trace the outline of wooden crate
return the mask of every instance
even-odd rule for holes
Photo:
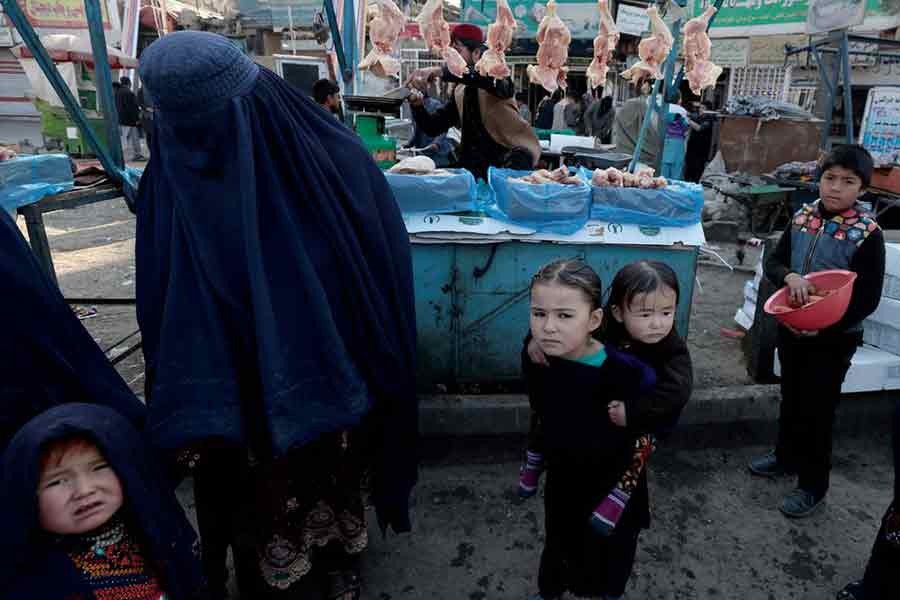
[[[900,167],[889,167],[891,168],[876,169],[873,173],[870,186],[877,189],[887,191],[896,194],[900,194]]]
[[[721,120],[720,137],[720,147],[728,173],[738,172],[753,175],[761,175],[773,172],[780,165],[794,161],[810,161],[818,159],[822,124],[821,120],[810,120],[782,119],[767,121],[753,117],[735,116],[724,115]]]

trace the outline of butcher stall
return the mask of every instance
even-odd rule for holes
[[[528,326],[530,280],[540,267],[556,258],[581,257],[593,266],[607,286],[620,268],[632,261],[647,259],[664,261],[675,270],[681,287],[675,324],[682,335],[687,335],[698,253],[705,240],[700,222],[704,196],[699,185],[661,179],[627,155],[594,156],[592,138],[587,152],[578,138],[553,135],[542,146],[557,159],[547,170],[520,172],[491,168],[486,181],[478,181],[466,170],[438,169],[421,155],[389,167],[387,177],[405,220],[413,247],[419,358],[417,380],[423,391],[456,389],[488,391],[520,381],[520,347]],[[697,94],[714,83],[722,70],[710,61],[706,32],[720,1],[689,21],[677,16],[669,26],[655,5],[647,9],[651,33],[639,45],[639,60],[624,76],[636,83],[648,77],[657,79],[643,129],[651,122],[649,111],[657,108],[665,124],[664,103],[655,101],[678,87],[683,77]],[[396,50],[405,19],[391,0],[380,0],[368,28],[371,49],[359,66],[362,79],[383,78],[401,85]],[[553,0],[549,1],[539,26],[536,64],[528,67],[529,80],[552,93],[564,85],[570,33]],[[361,136],[377,160],[392,142],[382,125],[373,132],[359,126],[395,115],[404,94],[380,94],[376,100],[358,88],[347,100]],[[504,57],[518,25],[506,2],[498,1],[494,21],[487,30],[487,51],[473,68],[483,76],[503,79],[511,74]],[[443,0],[428,0],[417,19],[418,29],[433,55],[440,57],[450,71],[459,77],[467,67],[450,44],[450,25],[443,20]],[[599,22],[588,76],[594,87],[604,86],[619,36],[608,2],[601,0],[597,6]],[[683,39],[686,61],[676,74],[675,65]],[[638,152],[647,132],[642,130],[637,145]]]
[[[702,187],[675,181],[660,189],[595,186],[590,170],[569,170],[570,183],[530,183],[528,173],[492,169],[487,182],[477,182],[467,171],[449,169],[423,173],[386,173],[410,235],[415,282],[419,361],[417,380],[423,391],[454,389],[504,389],[520,379],[520,349],[528,325],[530,280],[541,266],[558,258],[581,257],[596,269],[606,287],[619,269],[629,262],[643,259],[664,261],[676,271],[681,290],[675,322],[680,333],[687,336],[698,254],[705,239],[700,221]]]

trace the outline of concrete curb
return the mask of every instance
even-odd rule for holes
[[[420,396],[420,427],[422,435],[431,437],[450,436],[489,436],[527,433],[531,411],[525,394],[464,395],[441,394]],[[707,388],[695,391],[680,420],[680,426],[715,426],[746,422],[778,422],[780,396],[779,385],[742,385]],[[862,431],[869,424],[889,420],[894,401],[900,394],[893,392],[845,395],[838,412],[837,428]]]

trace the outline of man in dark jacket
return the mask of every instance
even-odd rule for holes
[[[140,108],[136,97],[131,88],[131,80],[127,77],[121,77],[119,87],[115,90],[116,103],[121,133],[123,152],[126,156],[126,160],[133,161],[143,160],[140,135],[138,127],[140,120]],[[127,149],[130,145],[131,151],[131,157],[127,158]]]
[[[148,93],[145,91],[143,85],[138,89],[137,97],[140,113],[140,129],[146,141],[149,154],[150,151],[154,112],[155,110]]]
[[[437,136],[454,127],[460,128],[462,133],[459,154],[460,166],[471,171],[476,178],[486,178],[489,166],[529,170],[535,167],[540,157],[541,148],[533,129],[520,115],[515,99],[515,85],[512,78],[496,79],[479,75],[474,68],[484,49],[484,34],[480,28],[470,23],[455,26],[451,36],[451,44],[469,64],[468,72],[460,77],[451,74],[446,66],[433,69],[421,69],[411,74],[408,85],[415,87],[432,77],[439,76],[445,82],[455,84],[451,97],[445,106],[431,113],[426,110],[422,93],[413,92],[409,99],[416,125],[428,135]]]

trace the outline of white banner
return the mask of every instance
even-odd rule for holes
[[[616,18],[616,26],[620,33],[636,36],[640,37],[644,32],[649,30],[649,18],[646,13],[646,8],[627,4],[619,3]]]
[[[809,6],[806,24],[806,34],[822,33],[852,27],[860,24],[864,21],[866,2],[861,0],[809,0]]]

